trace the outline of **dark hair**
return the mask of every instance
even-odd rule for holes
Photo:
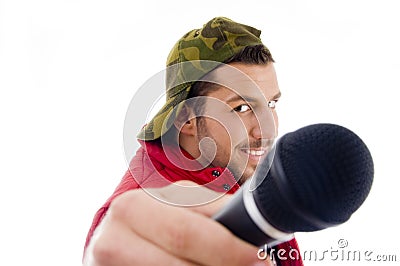
[[[262,44],[252,46],[248,46],[241,50],[241,51],[225,61],[223,62],[226,64],[236,62],[241,62],[247,64],[254,64],[263,65],[267,64],[271,62],[275,62],[270,52],[267,47]],[[187,99],[196,97],[201,96],[207,96],[211,92],[215,91],[218,87],[215,83],[203,81],[196,81],[192,86],[188,95]],[[193,108],[195,115],[200,117],[204,111],[204,101],[200,100],[195,102]]]
[[[262,44],[257,45],[244,47],[244,49],[227,60],[224,63],[240,62],[252,64],[267,64],[270,62],[275,62],[270,52],[267,47]]]

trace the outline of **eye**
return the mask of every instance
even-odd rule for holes
[[[242,113],[251,110],[251,107],[247,104],[242,104],[232,109],[234,110],[234,111]]]
[[[276,107],[276,103],[277,105],[278,100],[272,100],[268,102],[268,107],[272,109],[275,109]]]

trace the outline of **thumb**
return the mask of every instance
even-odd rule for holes
[[[162,188],[144,188],[145,191],[153,197],[162,202],[179,207],[186,207],[190,210],[204,215],[210,217],[217,212],[229,201],[232,196],[225,193],[216,192],[192,181],[184,180],[182,181],[178,181]]]
[[[190,208],[190,210],[204,215],[210,217],[217,213],[220,210],[230,201],[233,196],[234,195],[226,194],[222,194],[220,197],[206,204],[199,206],[195,206]]]

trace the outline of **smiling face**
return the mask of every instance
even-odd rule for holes
[[[180,145],[204,165],[227,167],[241,183],[252,176],[261,158],[267,154],[277,133],[276,129],[278,124],[275,105],[280,96],[275,70],[272,62],[265,65],[248,64],[236,62],[218,68],[211,73],[208,78],[214,82],[218,83],[206,96],[207,98],[202,116],[196,118],[197,122],[189,121],[181,128]]]

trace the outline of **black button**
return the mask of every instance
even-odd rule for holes
[[[214,177],[219,177],[220,176],[220,172],[218,170],[214,170],[213,169],[212,174]]]
[[[231,188],[229,184],[223,184],[223,189],[227,191],[231,189],[229,188]]]

